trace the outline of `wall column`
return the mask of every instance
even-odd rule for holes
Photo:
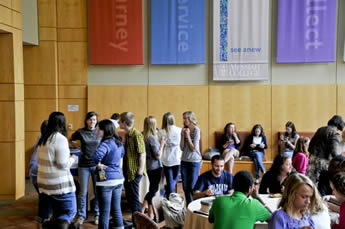
[[[25,186],[25,175],[24,171],[25,165],[24,156],[24,96],[23,73],[23,57],[22,40],[21,7],[21,0],[8,0],[0,2],[0,91],[0,113],[1,118],[0,127],[0,159],[1,163],[0,170],[0,178],[1,182],[0,191],[0,200],[13,200],[24,196]]]

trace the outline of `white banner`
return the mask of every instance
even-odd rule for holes
[[[213,30],[213,80],[269,80],[269,73],[268,69],[269,65],[269,11],[270,6],[269,0],[213,0],[213,17],[214,21]]]

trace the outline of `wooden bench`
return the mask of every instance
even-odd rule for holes
[[[240,154],[241,156],[245,154],[247,152],[244,152],[244,144],[246,140],[250,134],[250,132],[248,131],[239,131],[237,132],[240,138],[241,142],[241,143],[238,149],[240,152]],[[223,132],[217,131],[215,133],[215,141],[216,147],[220,145],[222,140]]]
[[[252,160],[235,160],[233,171],[233,174],[235,174],[239,171],[243,170],[247,170],[252,172],[252,174],[255,174],[255,168],[253,163]],[[241,156],[245,155],[244,143],[250,134],[250,131],[238,131],[236,132],[240,135],[241,143],[238,149],[239,149],[240,153]],[[212,168],[210,160],[203,160],[203,163],[200,172],[200,174],[209,170]],[[223,132],[217,131],[215,133],[215,142],[216,146],[220,145],[221,137],[222,139]],[[264,160],[264,164],[267,171],[271,166],[272,162],[273,161],[268,161]],[[226,165],[225,169],[228,169]]]

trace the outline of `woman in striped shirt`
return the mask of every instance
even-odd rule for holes
[[[38,142],[38,151],[37,155],[38,159],[38,183],[39,191],[42,195],[42,201],[51,206],[53,210],[53,216],[51,220],[47,222],[42,226],[49,228],[53,225],[63,225],[70,224],[75,215],[77,210],[76,208],[75,185],[70,170],[71,165],[77,160],[76,156],[71,156],[70,153],[68,141],[66,137],[66,123],[64,114],[60,112],[52,112],[49,117],[47,129]]]

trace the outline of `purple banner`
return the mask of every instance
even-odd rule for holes
[[[295,63],[318,62],[335,62],[335,56],[336,24],[336,0],[279,0],[278,6],[277,51],[277,63]]]

